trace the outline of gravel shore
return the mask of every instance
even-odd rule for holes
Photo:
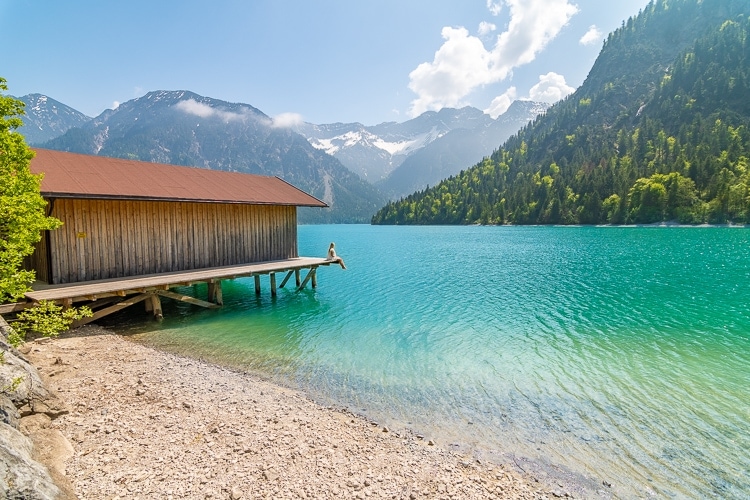
[[[27,354],[46,382],[72,408],[70,412],[54,420],[37,424],[37,431],[58,431],[73,445],[65,460],[41,456],[50,468],[57,468],[69,492],[86,499],[141,498],[212,498],[235,499],[266,498],[539,498],[570,495],[548,488],[508,466],[480,463],[468,456],[445,449],[410,432],[389,430],[348,412],[315,404],[302,394],[235,371],[147,348],[98,327],[86,327],[57,339],[27,343]]]

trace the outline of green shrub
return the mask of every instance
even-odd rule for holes
[[[24,311],[18,314],[18,318],[13,327],[16,333],[9,335],[9,342],[16,347],[22,343],[28,332],[34,332],[46,337],[53,337],[69,329],[74,321],[93,316],[93,313],[89,307],[84,306],[76,308],[72,307],[65,310],[60,306],[51,301],[41,301],[38,306]]]

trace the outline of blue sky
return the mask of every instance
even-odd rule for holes
[[[312,123],[357,122],[372,125],[387,121],[404,121],[427,110],[470,105],[496,116],[514,99],[557,100],[582,84],[607,35],[648,4],[648,0],[227,0],[166,2],[158,0],[119,2],[100,0],[0,0],[0,29],[5,43],[0,59],[0,75],[7,80],[11,95],[43,93],[90,116],[154,90],[189,90],[208,97],[249,104],[282,122],[302,119]]]

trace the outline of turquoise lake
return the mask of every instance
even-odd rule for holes
[[[296,293],[289,285],[272,300],[266,276],[260,298],[255,296],[252,277],[224,283],[225,306],[218,311],[165,301],[165,321],[151,322],[139,307],[110,321],[134,340],[166,350],[247,370],[304,391],[321,403],[346,407],[392,428],[408,427],[442,444],[500,460],[518,459],[550,464],[613,486],[611,492],[624,497],[750,498],[750,231],[742,228],[710,227],[381,227],[362,225],[300,226],[300,256],[324,256],[332,240],[349,269],[332,266],[318,269],[318,289]],[[187,292],[205,298],[205,284]]]

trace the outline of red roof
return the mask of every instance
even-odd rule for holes
[[[211,170],[64,152],[34,148],[36,155],[31,162],[31,172],[44,174],[41,186],[42,195],[47,197],[181,201],[220,203],[260,204],[327,207],[325,203],[277,177]]]

